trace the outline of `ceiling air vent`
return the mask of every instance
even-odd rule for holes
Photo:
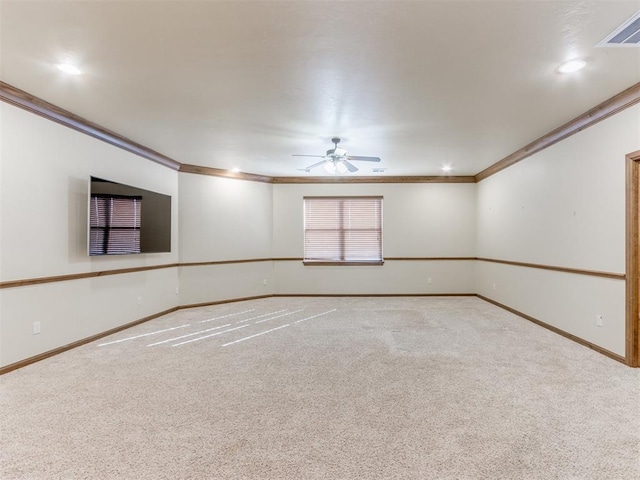
[[[603,47],[640,47],[640,10],[637,13],[607,36],[604,40],[599,43],[598,46]]]

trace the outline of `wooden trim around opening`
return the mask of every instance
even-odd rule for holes
[[[627,277],[624,273],[617,273],[587,270],[540,264],[527,263],[523,262],[512,261],[478,257],[477,260],[487,262],[516,266],[539,269],[575,274],[622,280],[623,280]]]
[[[475,181],[479,182],[552,145],[632,106],[640,102],[640,82],[608,99],[597,106],[523,147],[475,175]]]
[[[626,365],[626,359],[622,356],[601,347],[544,322],[505,305],[477,293],[477,297],[523,318],[564,337],[569,339],[579,344],[587,347],[597,352]]]
[[[640,269],[639,243],[638,236],[640,232],[639,220],[640,210],[639,204],[640,200],[639,184],[640,180],[640,150],[626,156],[626,287],[625,295],[626,299],[626,316],[625,353],[628,366],[640,367],[640,313],[639,309]]]
[[[52,104],[0,80],[0,100],[70,128],[152,161],[175,170],[180,169],[180,163],[173,159],[103,127]]]

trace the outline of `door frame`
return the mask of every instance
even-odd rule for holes
[[[640,257],[638,236],[639,232],[640,198],[640,150],[626,155],[626,270],[625,281],[626,313],[625,356],[626,364],[632,367],[640,367],[640,313],[639,309],[640,283]]]

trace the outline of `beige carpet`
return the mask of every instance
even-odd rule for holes
[[[12,479],[611,479],[640,479],[640,370],[626,367],[474,297],[454,298],[274,298],[180,311],[0,377],[0,479]]]

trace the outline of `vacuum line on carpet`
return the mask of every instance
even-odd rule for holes
[[[299,320],[295,321],[296,324],[301,322],[305,321],[325,315],[329,313],[331,313],[337,310],[338,309],[333,309],[328,311],[312,316]]]
[[[267,316],[272,315],[278,314],[279,313],[284,312],[288,309],[284,309],[277,311],[264,314],[235,322],[234,324],[242,323],[245,322],[253,320]]]
[[[161,333],[178,329],[187,327],[192,324],[187,324],[183,325],[166,329],[139,335],[118,340],[104,343],[97,345],[100,347],[117,343],[144,337]]]
[[[259,336],[290,326],[290,324],[286,324],[281,326],[280,326],[260,333],[236,340],[222,345],[224,347],[237,343],[253,338]]]
[[[149,347],[166,343],[173,341],[180,340],[180,339],[192,336],[211,331],[216,330],[230,326],[232,324],[226,324],[224,325],[223,325],[207,329],[176,337],[157,342],[147,345],[147,347]]]
[[[189,340],[175,344],[171,346],[174,347],[182,345],[200,340],[223,334],[232,331],[247,327],[249,326],[248,323],[247,325],[243,325],[215,333]]]
[[[271,318],[265,319],[254,323],[257,324],[262,323],[268,321],[278,318],[279,318],[303,311],[305,309],[300,309],[295,311],[282,314]]]
[[[247,310],[240,312],[238,312],[210,319],[204,320],[197,322],[198,323],[203,323],[217,320],[233,316],[250,312],[254,311],[256,309],[249,309],[251,310]]]

